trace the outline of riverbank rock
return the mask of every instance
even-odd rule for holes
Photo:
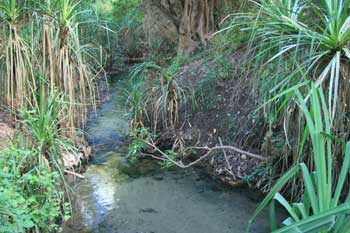
[[[86,163],[91,159],[92,155],[92,148],[89,146],[83,145],[81,144],[77,146],[78,152],[76,153],[70,152],[63,149],[61,149],[62,158],[64,167],[69,170],[74,170],[81,167],[81,165]]]

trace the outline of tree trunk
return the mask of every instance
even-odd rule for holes
[[[200,44],[205,47],[207,46],[207,40],[210,33],[214,32],[215,28],[214,16],[214,12],[217,0],[184,0],[184,7],[182,16],[181,23],[179,30],[179,40],[178,49],[179,53],[184,54],[188,54],[194,51]]]
[[[178,49],[178,53],[187,55],[192,53],[197,48],[200,46],[206,47],[208,37],[215,29],[215,20],[214,13],[218,6],[219,0],[144,0],[145,18],[145,31],[150,43],[157,41],[167,42],[169,44],[175,44]]]

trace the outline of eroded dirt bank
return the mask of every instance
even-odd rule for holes
[[[211,147],[223,145],[234,146],[245,151],[260,155],[263,158],[267,158],[267,154],[271,155],[270,143],[267,133],[268,129],[261,118],[262,116],[254,111],[259,107],[256,85],[248,76],[242,78],[240,69],[243,61],[244,51],[241,49],[223,58],[229,68],[224,71],[218,60],[199,59],[183,66],[176,75],[177,80],[182,86],[194,90],[196,101],[194,109],[193,104],[183,104],[180,114],[181,121],[175,129],[163,129],[157,140],[157,145],[164,148],[189,147]],[[231,185],[245,184],[249,182],[258,186],[263,184],[256,184],[257,176],[263,182],[263,177],[259,172],[266,161],[250,157],[245,154],[230,150],[218,150],[199,164],[210,174],[224,182]],[[197,159],[201,154],[193,155],[183,155],[191,161]]]

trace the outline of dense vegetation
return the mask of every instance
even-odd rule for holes
[[[65,180],[65,174],[76,167],[65,167],[64,160],[68,156],[79,158],[79,150],[85,139],[82,132],[89,109],[95,108],[105,71],[119,72],[127,67],[126,63],[137,63],[132,66],[128,82],[126,103],[130,109],[133,142],[129,146],[129,157],[133,162],[148,151],[152,151],[155,158],[160,159],[164,167],[175,165],[186,167],[206,160],[195,153],[204,149],[186,145],[183,138],[177,136],[171,146],[159,149],[156,142],[165,132],[172,132],[182,128],[189,116],[217,105],[214,93],[218,80],[229,83],[236,92],[229,97],[250,99],[254,107],[245,118],[253,118],[254,127],[266,134],[259,137],[258,151],[264,151],[267,156],[253,155],[261,161],[254,174],[245,179],[267,193],[266,197],[253,215],[250,224],[266,206],[270,204],[271,232],[350,232],[349,217],[350,210],[349,173],[350,165],[349,122],[350,8],[350,0],[324,0],[320,1],[288,0],[246,2],[203,0],[162,1],[120,0],[90,1],[58,0],[35,1],[0,0],[0,98],[1,110],[9,115],[9,124],[15,125],[14,135],[5,148],[0,150],[0,232],[58,232],[61,224],[69,218],[71,191]],[[202,67],[210,67],[204,72],[200,69],[192,72],[205,73],[205,79],[186,82],[186,65],[198,64]],[[285,209],[289,217],[282,223],[275,222],[275,208],[276,202]],[[238,62],[230,63],[229,57],[237,53],[242,54]],[[231,134],[241,135],[238,131],[232,130]]]
[[[0,162],[1,166],[0,179],[1,186],[0,197],[0,212],[0,232],[24,232],[28,231],[45,232],[52,232],[59,229],[62,221],[68,219],[70,214],[70,191],[65,181],[63,155],[78,156],[76,147],[80,140],[78,127],[84,124],[88,106],[93,106],[95,98],[95,83],[104,61],[100,59],[97,43],[93,45],[96,38],[86,38],[87,33],[94,30],[98,31],[95,13],[89,4],[85,5],[78,2],[69,0],[49,1],[27,1],[5,0],[0,2],[0,26],[1,32],[0,79],[1,87],[0,100],[12,120],[16,120],[18,129],[15,137],[7,149],[0,152]],[[64,199],[64,193],[68,194],[68,199]]]
[[[281,173],[281,177],[275,184],[275,180],[269,180],[270,188],[266,198],[258,208],[252,219],[267,205],[271,203],[271,230],[278,232],[349,232],[347,215],[349,211],[347,186],[349,153],[347,144],[348,136],[347,105],[349,73],[349,1],[260,1],[242,5],[241,12],[227,17],[222,22],[221,28],[215,35],[209,56],[218,61],[219,56],[245,43],[247,56],[242,64],[241,77],[249,76],[255,80],[259,96],[258,100],[262,114],[258,120],[266,122],[271,136],[284,145],[273,163],[264,165],[274,169],[275,176]],[[143,69],[142,77],[144,94],[138,87],[132,96],[138,102],[134,117],[137,126],[149,126],[152,134],[148,134],[143,130],[139,131],[131,152],[135,155],[135,148],[155,147],[152,143],[157,132],[157,124],[163,122],[160,127],[174,127],[180,113],[180,106],[184,101],[184,96],[191,99],[190,91],[179,85],[175,77],[177,70],[182,65],[177,62],[190,62],[178,56],[163,68],[151,63],[145,63],[134,70],[133,77]],[[273,220],[275,202],[284,207],[290,216],[280,225]],[[187,167],[174,156],[174,151],[168,151],[160,154],[160,160],[164,159],[182,167]],[[151,83],[152,91],[146,88],[153,78],[156,72],[159,84]],[[279,130],[283,131],[285,138],[275,137]],[[180,149],[175,147],[179,154],[188,153]],[[282,190],[287,199],[281,195]],[[155,86],[162,90],[158,92]],[[233,35],[237,39],[230,39]],[[225,69],[225,63],[221,64]],[[250,9],[247,14],[246,9]]]

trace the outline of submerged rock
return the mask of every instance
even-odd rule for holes
[[[158,213],[158,211],[152,208],[146,208],[144,209],[140,209],[139,212],[142,213]]]
[[[154,180],[160,181],[164,179],[164,177],[162,176],[157,175],[152,177]]]

